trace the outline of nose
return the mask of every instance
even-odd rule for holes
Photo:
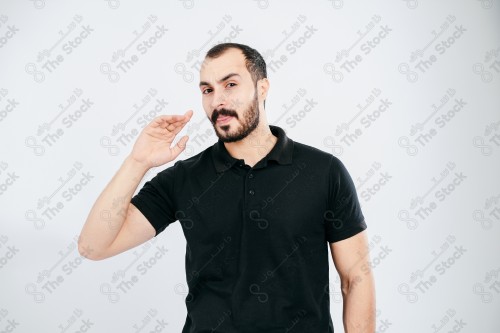
[[[211,103],[212,110],[213,109],[218,109],[224,107],[226,104],[227,97],[225,94],[224,90],[214,89],[213,93],[213,97]]]

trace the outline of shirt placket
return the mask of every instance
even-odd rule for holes
[[[249,316],[241,311],[241,305],[251,294],[249,290],[248,271],[252,269],[250,263],[254,256],[251,252],[255,244],[253,244],[256,240],[252,238],[251,224],[253,222],[250,215],[252,210],[257,206],[257,191],[255,178],[255,170],[247,165],[241,163],[238,170],[242,176],[243,190],[243,200],[240,241],[238,267],[238,274],[232,301],[232,311],[234,323],[241,323],[243,317]]]

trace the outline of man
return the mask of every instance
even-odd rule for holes
[[[156,117],[139,135],[131,153],[95,203],[80,235],[79,251],[88,258],[98,260],[113,256],[155,237],[171,223],[180,221],[186,240],[186,277],[190,293],[186,296],[187,317],[182,333],[223,332],[253,333],[270,332],[333,333],[330,310],[328,243],[334,264],[340,276],[343,299],[343,319],[345,332],[375,332],[375,296],[373,279],[370,267],[365,223],[353,182],[342,162],[331,154],[291,140],[280,127],[269,125],[264,107],[269,88],[265,62],[257,51],[245,45],[233,43],[218,44],[208,51],[201,69],[199,85],[204,109],[218,137],[218,142],[200,153],[160,172],[132,198],[141,179],[149,168],[159,166],[174,160],[183,150],[189,137],[184,136],[171,148],[175,137],[192,117],[191,109],[183,115],[168,115]],[[100,213],[107,211],[113,229],[100,221]]]

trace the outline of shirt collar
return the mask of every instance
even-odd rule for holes
[[[271,151],[261,160],[254,166],[254,169],[262,168],[267,166],[267,161],[273,160],[282,165],[291,164],[292,160],[293,144],[293,140],[288,138],[284,130],[277,126],[269,125],[272,134],[277,137],[277,141]],[[212,155],[216,171],[221,172],[225,171],[230,168],[236,163],[241,161],[231,156],[227,150],[223,142],[219,139],[213,146]]]

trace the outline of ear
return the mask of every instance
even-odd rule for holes
[[[266,78],[262,78],[264,79],[260,79],[257,83],[258,95],[259,101],[262,101],[267,99],[267,96],[270,85],[269,80]]]

